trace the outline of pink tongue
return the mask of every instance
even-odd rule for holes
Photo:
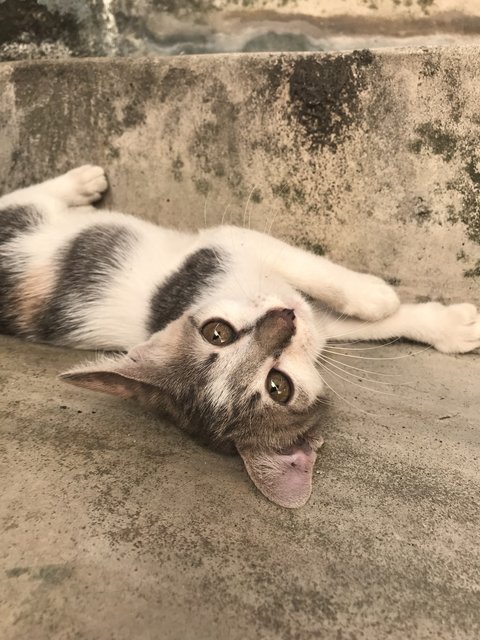
[[[303,506],[310,496],[312,488],[312,478],[313,468],[317,455],[307,444],[305,443],[296,445],[283,454],[273,451],[264,451],[260,453],[238,449],[243,459],[248,473],[254,483],[263,494],[272,501],[284,507],[293,508]]]

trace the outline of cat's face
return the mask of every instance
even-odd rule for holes
[[[310,305],[296,292],[289,292],[288,296],[246,299],[219,297],[197,306],[124,356],[65,374],[64,379],[77,385],[139,400],[143,405],[167,415],[183,428],[210,446],[225,451],[239,451],[254,482],[269,498],[286,506],[298,506],[307,499],[311,489],[311,474],[316,451],[321,443],[318,433],[323,385],[314,362],[325,343],[315,323]]]

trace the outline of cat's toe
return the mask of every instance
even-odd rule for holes
[[[445,353],[465,353],[480,348],[480,314],[475,306],[471,304],[465,303],[463,304],[457,304],[444,307],[444,326],[439,338],[434,345],[436,349]]]
[[[103,168],[99,166],[91,165],[83,165],[72,170],[65,175],[70,180],[72,187],[72,197],[74,200],[74,204],[88,204],[101,198],[102,194],[108,187],[107,179]]]

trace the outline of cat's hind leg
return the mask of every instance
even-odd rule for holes
[[[60,176],[32,186],[15,191],[0,198],[0,208],[15,206],[35,205],[44,208],[54,203],[63,207],[72,207],[88,205],[100,199],[107,188],[108,184],[103,168],[92,165],[84,165],[71,170]]]
[[[480,314],[473,304],[461,304],[445,305],[435,302],[420,304],[402,304],[394,314],[382,320],[375,322],[365,322],[352,318],[336,317],[332,314],[327,316],[322,316],[327,339],[331,342],[353,342],[357,340],[383,340],[393,338],[405,338],[430,345],[444,353],[465,353],[480,348]]]

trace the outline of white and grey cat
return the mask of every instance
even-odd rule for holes
[[[468,352],[480,346],[480,316],[472,304],[446,306],[436,303],[401,305],[394,290],[380,278],[352,271],[256,231],[224,225],[190,234],[162,228],[131,216],[94,208],[90,205],[108,188],[103,168],[87,165],[35,186],[19,190],[0,198],[0,331],[32,340],[79,348],[126,352],[122,355],[110,356],[60,375],[63,380],[82,387],[140,401],[144,405],[163,414],[208,445],[227,452],[239,452],[254,483],[270,500],[287,507],[299,507],[308,500],[312,486],[312,470],[321,440],[320,410],[324,384],[315,363],[329,340],[352,334],[357,339],[382,339],[401,336],[432,345],[446,353]]]

